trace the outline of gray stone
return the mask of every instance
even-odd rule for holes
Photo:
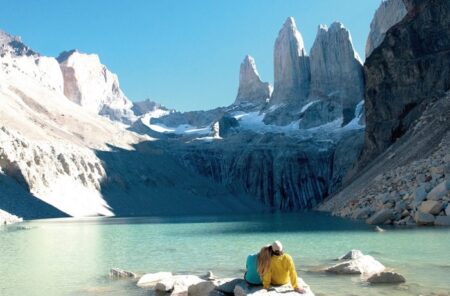
[[[429,200],[441,200],[447,193],[450,189],[450,180],[444,180],[436,186],[428,193],[427,198]]]
[[[310,77],[310,72],[309,57],[307,56],[302,37],[298,31],[294,19],[290,16],[285,22],[276,40],[274,48],[274,89],[270,103],[273,105],[286,103],[303,104],[307,98],[309,93]]]
[[[422,186],[417,187],[414,192],[413,195],[415,205],[417,206],[425,199],[427,195],[426,188],[424,185],[420,185]]]
[[[252,56],[247,55],[244,60],[241,64],[240,68],[239,81],[239,86],[238,93],[236,99],[234,103],[236,105],[244,103],[251,103],[257,105],[261,105],[266,103],[269,99],[271,95],[271,88],[269,84],[261,81],[259,74],[256,67],[255,61]]]
[[[302,129],[307,129],[319,126],[333,121],[338,119],[342,117],[342,104],[339,99],[329,99],[328,98],[321,100],[317,100],[311,103],[307,109],[301,113],[300,117],[299,128]]]
[[[251,286],[246,283],[244,284],[237,285],[232,293],[236,296],[273,296],[277,295],[294,296],[302,295],[309,296],[314,296],[314,294],[311,290],[309,286],[300,278],[298,278],[298,282],[299,286],[303,288],[305,292],[301,294],[298,293],[293,290],[292,286],[288,285],[273,287],[267,291],[260,286]]]
[[[445,210],[445,214],[448,216],[450,216],[450,204],[448,205],[447,206]]]
[[[203,281],[205,282],[200,282],[196,284],[192,285],[188,288],[188,295],[191,296],[200,296],[211,295],[215,290],[217,286],[218,288],[219,282],[217,281]]]
[[[437,216],[434,222],[434,225],[441,226],[450,226],[450,216]]]
[[[124,269],[116,268],[112,268],[111,270],[110,268],[109,276],[115,278],[135,278],[137,277],[136,273],[128,271],[122,270]]]
[[[385,271],[383,272],[374,274],[366,280],[372,284],[397,284],[406,282],[405,278],[401,275],[395,272]]]
[[[310,99],[325,98],[330,98],[337,101],[341,106],[340,110],[344,119],[344,125],[350,121],[355,115],[355,107],[364,97],[364,83],[362,63],[353,46],[351,37],[349,32],[340,22],[334,22],[329,28],[325,25],[319,25],[318,32],[310,53],[311,82]]]
[[[173,291],[175,282],[173,278],[166,278],[156,283],[155,290],[165,292]]]
[[[366,208],[362,208],[355,211],[353,215],[353,218],[356,219],[367,219],[373,212],[373,210],[371,208],[367,207]]]
[[[246,285],[246,281],[244,279],[238,278],[232,278],[228,279],[222,279],[218,280],[216,290],[217,290],[226,294],[230,294],[234,293],[234,289],[236,285]]]
[[[393,209],[383,209],[379,211],[366,220],[366,223],[375,225],[376,224],[382,224],[388,220],[393,218],[394,214],[392,210]]]
[[[418,210],[424,213],[428,213],[434,215],[438,215],[443,208],[443,203],[439,201],[429,200],[423,202],[422,203],[419,207]]]
[[[420,211],[417,211],[415,214],[414,219],[417,225],[433,225],[435,218],[434,216],[428,213],[424,213]]]
[[[385,35],[389,28],[390,28],[401,20],[406,15],[407,11],[405,6],[402,0],[388,0],[386,1],[382,1],[380,7],[378,8],[370,25],[370,32],[366,44],[365,52],[367,58],[372,52],[372,51],[380,45],[384,39]]]

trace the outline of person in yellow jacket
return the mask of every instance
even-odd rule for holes
[[[264,273],[262,278],[263,286],[266,290],[272,285],[284,285],[290,283],[296,292],[301,293],[305,293],[305,290],[301,287],[299,287],[297,275],[295,267],[293,260],[291,256],[283,252],[283,248],[281,242],[275,241],[272,245],[272,254],[271,259],[270,266],[269,270]]]

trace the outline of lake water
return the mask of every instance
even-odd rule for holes
[[[113,280],[108,277],[109,268],[116,267],[142,273],[146,272],[169,271],[177,273],[205,274],[209,270],[219,277],[242,276],[246,256],[276,239],[282,242],[286,251],[294,258],[299,274],[311,287],[317,295],[450,295],[450,229],[435,228],[388,229],[383,233],[378,233],[370,226],[316,213],[298,213],[249,216],[174,218],[97,218],[78,220],[70,219],[38,220],[0,228],[0,296],[19,295],[149,295],[148,291],[136,287],[134,282],[127,280]],[[362,282],[359,276],[338,276],[315,272],[320,267],[333,264],[332,260],[353,248],[374,256],[386,266],[391,267],[406,277],[408,283],[396,286],[371,286]],[[23,226],[30,227],[25,230],[18,228]]]

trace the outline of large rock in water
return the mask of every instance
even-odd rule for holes
[[[341,23],[335,22],[329,28],[325,25],[319,26],[318,32],[310,53],[311,84],[310,95],[310,99],[333,97],[342,106],[343,110],[344,124],[348,123],[354,116],[356,104],[364,99],[364,80],[362,63],[353,46],[351,37],[349,32]]]
[[[443,97],[443,93],[450,89],[450,27],[450,1],[444,0],[414,1],[408,1],[409,12],[403,20],[388,31],[384,40],[377,49],[367,59],[365,63],[366,92],[365,101],[366,128],[365,145],[357,167],[361,169],[409,130],[412,125],[424,111],[427,105],[437,97]]]
[[[386,32],[394,25],[403,19],[407,12],[405,5],[402,0],[383,0],[375,13],[374,17],[370,25],[370,32],[366,44],[365,53],[366,57],[369,57],[373,50],[381,44],[385,37]]]
[[[72,51],[61,53],[58,59],[64,79],[64,93],[68,99],[80,105],[90,112],[102,115],[114,120],[121,121],[129,125],[134,119],[134,114],[131,109],[133,105],[131,101],[127,98],[120,88],[117,75],[112,73],[103,65],[102,65],[98,56],[94,54],[84,54],[72,49]]]
[[[356,250],[352,250],[352,251],[341,257],[338,260],[343,261],[334,265],[325,269],[326,272],[338,274],[370,274],[382,272],[386,269],[380,262],[376,260],[371,256],[367,255],[363,255],[361,251]]]
[[[259,76],[254,58],[248,55],[244,59],[240,66],[239,83],[239,87],[237,96],[234,104],[238,105],[242,103],[251,103],[256,105],[260,105],[265,104],[270,97],[271,93],[271,87],[268,83],[262,82]]]
[[[274,90],[270,101],[272,105],[286,103],[296,103],[301,105],[306,99],[309,93],[310,75],[310,71],[309,58],[306,54],[302,37],[297,29],[295,21],[292,17],[289,17],[284,24],[276,40],[274,50]]]
[[[141,277],[137,283],[137,285],[141,287],[154,286],[159,282],[163,280],[172,278],[173,274],[170,272],[158,272],[156,273],[151,273],[145,274]]]
[[[378,273],[377,273],[371,276],[367,279],[367,281],[373,284],[397,284],[406,282],[405,278],[401,275],[395,272],[391,272],[386,271]]]

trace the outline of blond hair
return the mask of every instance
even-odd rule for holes
[[[272,254],[272,250],[270,246],[266,247],[262,247],[260,251],[257,256],[257,270],[259,274],[261,277],[269,270],[270,266],[271,258]]]

